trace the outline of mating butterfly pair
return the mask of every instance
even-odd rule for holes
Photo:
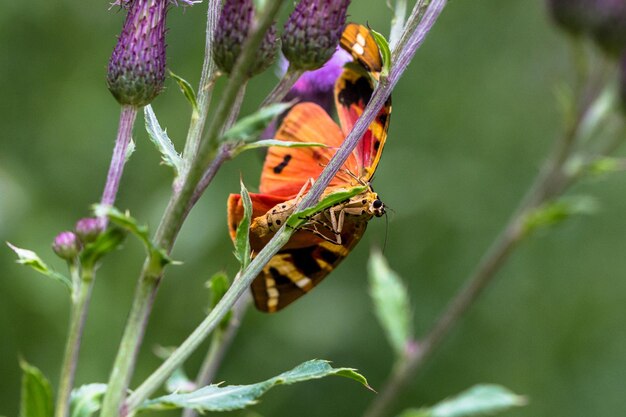
[[[348,24],[342,34],[341,47],[352,55],[354,61],[346,65],[335,83],[335,104],[340,124],[336,123],[324,109],[315,103],[303,102],[295,105],[284,118],[274,138],[285,141],[324,143],[326,147],[287,148],[283,147],[270,147],[265,158],[258,194],[250,194],[253,208],[253,221],[250,228],[250,241],[253,255],[259,252],[294,211],[309,183],[317,178],[343,142],[362,113],[370,98],[382,67],[382,62],[377,44],[368,29],[360,25]],[[366,185],[365,191],[312,217],[305,225],[294,233],[289,241],[267,264],[253,282],[251,288],[256,306],[260,311],[271,312],[278,311],[309,291],[331,272],[349,253],[362,237],[370,218],[384,214],[385,207],[369,184],[379,162],[387,134],[391,105],[389,99],[342,168],[328,185],[325,195]],[[228,201],[228,225],[231,237],[235,238],[237,227],[243,217],[243,208],[240,194],[230,194]]]

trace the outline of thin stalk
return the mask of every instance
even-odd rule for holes
[[[260,107],[264,107],[272,104],[281,102],[299,78],[305,71],[299,70],[294,70],[290,67],[285,74],[274,88],[262,102]]]
[[[215,81],[219,74],[216,66],[212,58],[213,36],[222,6],[222,2],[217,0],[213,0],[208,3],[207,20],[207,24],[205,34],[205,52],[200,82],[199,82],[197,98],[198,114],[192,114],[189,129],[182,156],[183,156],[184,167],[180,177],[185,178],[190,168],[193,157],[197,152],[200,143],[212,97],[213,88]]]
[[[126,159],[126,154],[132,135],[132,130],[137,114],[137,108],[133,106],[123,105],[121,111],[118,132],[110,165],[105,186],[101,200],[101,204],[111,206],[114,204],[119,187]]]
[[[244,293],[237,301],[232,310],[232,316],[225,330],[217,329],[213,334],[212,340],[206,356],[202,364],[195,382],[197,387],[202,387],[213,383],[216,375],[227,352],[236,336],[244,316],[251,303],[250,296]],[[187,408],[182,412],[182,417],[196,417],[198,414],[196,410]]]
[[[136,408],[161,386],[173,371],[182,365],[185,361],[216,327],[255,278],[261,271],[264,265],[280,250],[293,234],[293,230],[282,227],[252,261],[248,267],[232,285],[218,304],[192,333],[129,397],[126,403],[127,410],[131,411]],[[447,0],[433,0],[426,12],[423,19],[403,44],[405,48],[398,56],[397,65],[393,65],[388,78],[382,81],[375,90],[366,108],[351,132],[304,199],[299,208],[310,207],[318,201],[323,191],[351,153],[384,104],[405,69],[447,3]]]
[[[527,214],[564,193],[578,177],[577,173],[570,174],[566,172],[565,165],[576,150],[577,139],[584,128],[585,122],[596,100],[602,99],[597,96],[592,102],[582,105],[561,138],[556,141],[552,151],[531,186],[506,225],[483,256],[477,266],[467,278],[465,283],[449,303],[422,341],[417,343],[417,348],[408,351],[407,355],[396,365],[380,393],[370,405],[364,414],[364,417],[382,417],[389,413],[399,394],[415,376],[430,356],[441,344],[464,315],[474,304],[487,287],[492,283],[499,271],[519,244],[530,233],[524,225]]]
[[[219,136],[245,79],[263,38],[284,0],[277,0],[267,4],[266,8],[259,14],[259,18],[243,46],[241,54],[235,65],[217,108],[209,125],[205,137],[198,143],[196,154],[185,156],[193,159],[179,191],[173,193],[155,235],[155,243],[169,253],[189,210],[189,202],[206,168],[215,157]],[[122,406],[124,397],[129,384],[143,336],[162,275],[164,266],[149,256],[144,263],[135,294],[131,310],[109,381],[108,389],[103,401],[101,417],[109,417],[126,416],[129,410],[126,406]],[[204,59],[211,59],[210,54]],[[207,117],[202,114],[198,117]]]
[[[185,340],[127,399],[126,406],[129,411],[136,409],[141,404],[164,383],[174,370],[178,368],[200,345],[206,338],[219,324],[235,303],[248,288],[253,279],[259,274],[264,266],[279,249],[287,243],[294,230],[280,229],[270,242],[251,262],[247,269],[241,275],[239,279],[234,281],[221,300],[194,331]]]
[[[71,391],[72,391],[81,343],[83,331],[94,281],[94,275],[91,269],[82,270],[82,275],[76,265],[70,265],[70,269],[74,286],[72,297],[72,303],[69,328],[59,383],[55,413],[55,417],[67,417],[69,413]]]

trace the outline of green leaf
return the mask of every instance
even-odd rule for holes
[[[70,408],[71,412],[70,417],[90,417],[100,410],[102,400],[107,388],[107,384],[96,383],[92,384],[84,385],[72,391],[70,403]]]
[[[245,117],[236,122],[229,130],[224,133],[222,140],[229,141],[241,141],[248,142],[257,138],[274,119],[287,110],[295,103],[288,102],[286,103],[277,103],[266,106],[251,115]]]
[[[334,206],[352,197],[362,193],[367,190],[367,186],[359,186],[346,190],[336,191],[325,196],[314,206],[292,214],[287,221],[287,226],[296,229],[305,224],[310,218],[316,214]]]
[[[209,311],[215,308],[224,295],[227,291],[230,285],[229,279],[225,272],[218,272],[209,279],[206,284],[210,291]],[[232,311],[229,311],[220,322],[220,328],[225,329],[228,325],[232,316]]]
[[[381,73],[381,78],[386,78],[389,74],[390,67],[391,63],[391,52],[389,44],[385,36],[380,33],[370,29],[370,32],[378,45],[381,54],[383,65]]]
[[[98,204],[97,204],[92,207],[96,216],[101,217],[105,216],[114,224],[136,236],[143,244],[152,260],[159,263],[162,267],[172,262],[165,250],[158,247],[150,239],[148,227],[144,225],[140,226],[137,222],[128,212],[123,213],[114,207]]]
[[[30,250],[20,248],[8,242],[5,243],[18,255],[17,263],[30,267],[36,271],[63,284],[68,290],[72,291],[72,283],[69,278],[53,270],[34,252]]]
[[[53,401],[51,384],[39,369],[29,364],[20,358],[20,366],[23,372],[22,379],[21,394],[20,417],[53,417]]]
[[[477,385],[461,393],[455,397],[445,400],[430,408],[430,417],[468,417],[489,415],[507,410],[508,409],[526,405],[527,401],[525,397],[517,395],[505,388],[497,385]]]
[[[544,204],[526,213],[523,220],[524,233],[528,234],[542,228],[552,227],[576,215],[588,215],[597,212],[599,208],[599,204],[593,197],[587,196],[567,196]]]
[[[241,270],[245,270],[250,262],[251,256],[251,249],[249,237],[249,230],[252,218],[252,203],[249,194],[242,181],[240,181],[241,185],[241,195],[244,211],[243,219],[237,228],[235,246],[236,244],[236,250],[235,254],[240,263]]]
[[[173,168],[177,176],[180,173],[183,162],[181,157],[177,152],[171,140],[168,136],[166,131],[162,129],[151,106],[148,105],[144,107],[144,113],[145,127],[150,139],[160,153],[163,163]]]
[[[230,285],[228,277],[225,272],[221,271],[221,272],[216,273],[207,281],[206,286],[210,291],[210,300],[209,304],[211,309],[215,307],[222,298],[228,289]]]
[[[274,146],[292,148],[315,147],[328,147],[326,144],[314,142],[299,142],[285,141],[273,139],[265,139],[257,141],[241,146],[237,147],[233,153],[233,157],[245,151],[261,148],[269,147]]]
[[[201,412],[208,411],[224,411],[241,409],[253,404],[267,391],[277,385],[286,385],[334,375],[351,378],[370,388],[364,376],[349,368],[332,368],[328,361],[318,360],[313,360],[304,363],[293,369],[268,380],[255,384],[226,386],[210,385],[193,392],[184,394],[173,394],[157,398],[144,403],[140,410],[163,410],[181,408],[190,408]]]
[[[184,79],[171,71],[169,71],[169,75],[176,81],[182,93],[192,106],[193,116],[197,118],[199,113],[198,110],[198,106],[197,101],[196,94],[192,86]]]
[[[413,324],[409,296],[406,288],[401,279],[389,266],[382,254],[378,251],[372,251],[368,265],[370,288],[370,293],[374,303],[376,315],[384,330],[390,343],[398,357],[405,355],[407,345],[412,338]]]
[[[88,266],[92,266],[107,254],[120,247],[126,236],[126,232],[118,227],[110,227],[105,232],[100,234],[95,241],[86,245],[80,254],[81,264]]]

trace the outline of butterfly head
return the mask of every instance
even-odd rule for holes
[[[370,211],[374,216],[379,217],[383,216],[386,212],[386,208],[384,203],[378,198],[377,194],[375,194],[375,199],[371,202],[370,207]]]

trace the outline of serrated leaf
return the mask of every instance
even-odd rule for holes
[[[123,213],[114,207],[98,204],[97,204],[92,207],[96,216],[101,217],[105,216],[114,224],[136,236],[143,244],[151,258],[163,266],[173,262],[172,261],[167,254],[166,251],[156,246],[149,237],[149,230],[147,226],[138,224],[137,220],[130,216],[128,212]]]
[[[391,62],[391,52],[389,44],[385,36],[380,33],[370,29],[370,32],[374,38],[379,48],[381,54],[383,65],[381,72],[381,77],[387,77],[389,73]]]
[[[22,377],[20,412],[20,417],[53,417],[53,401],[51,384],[39,369],[29,364],[20,358],[20,366],[23,372]]]
[[[293,148],[316,147],[328,147],[326,144],[314,142],[299,142],[285,141],[274,139],[264,139],[240,146],[235,149],[233,157],[245,151],[262,148],[274,146],[281,147]]]
[[[288,227],[296,229],[305,224],[312,216],[336,205],[352,197],[362,193],[367,189],[367,186],[359,186],[346,190],[336,191],[325,196],[314,206],[294,213],[289,217],[286,223]]]
[[[18,247],[8,242],[5,243],[14,251],[19,258],[15,261],[18,263],[30,267],[36,271],[63,284],[68,290],[72,291],[72,283],[69,278],[53,270],[33,251],[21,248]]]
[[[485,385],[477,385],[465,391],[454,397],[437,404],[430,409],[430,415],[433,417],[468,417],[489,415],[515,407],[526,405],[527,401],[525,397],[517,395],[502,386],[489,384]]]
[[[91,417],[100,410],[102,400],[107,388],[107,384],[96,383],[92,384],[84,385],[72,391],[70,403],[70,411],[71,409],[70,417]]]
[[[198,116],[198,106],[197,101],[196,94],[191,84],[181,77],[170,71],[169,72],[170,76],[175,80],[184,96],[188,100],[192,107],[193,114],[194,118]]]
[[[525,233],[531,233],[538,229],[555,226],[575,215],[587,215],[592,214],[598,211],[599,207],[597,200],[589,196],[568,196],[547,203],[526,213],[523,220],[523,225]]]
[[[150,104],[144,107],[144,113],[145,127],[150,139],[160,153],[163,163],[173,168],[177,176],[180,173],[182,165],[182,159],[176,150],[171,140],[168,136],[166,131],[162,129]]]
[[[245,270],[250,262],[251,256],[251,249],[249,237],[249,230],[252,218],[252,203],[248,192],[242,180],[240,181],[241,187],[241,197],[244,210],[244,214],[242,220],[237,228],[235,244],[236,248],[236,257],[239,261],[241,270]]]
[[[412,338],[413,324],[409,297],[407,289],[401,279],[389,266],[382,254],[378,251],[373,251],[370,257],[368,265],[368,271],[370,286],[370,294],[373,300],[376,315],[383,328],[392,347],[399,358],[405,354],[407,345]]]
[[[190,408],[201,412],[208,411],[224,411],[240,409],[256,403],[259,397],[272,388],[278,385],[286,385],[334,375],[341,376],[353,379],[370,388],[364,376],[349,368],[332,368],[328,361],[318,360],[313,360],[304,363],[293,369],[277,376],[256,384],[227,386],[211,385],[188,394],[172,394],[148,401],[139,408],[145,410],[161,410],[181,408]]]
[[[287,110],[295,103],[288,102],[286,103],[277,103],[266,106],[251,115],[245,117],[236,122],[233,126],[224,133],[222,140],[227,141],[241,141],[248,142],[257,138],[274,119]]]

